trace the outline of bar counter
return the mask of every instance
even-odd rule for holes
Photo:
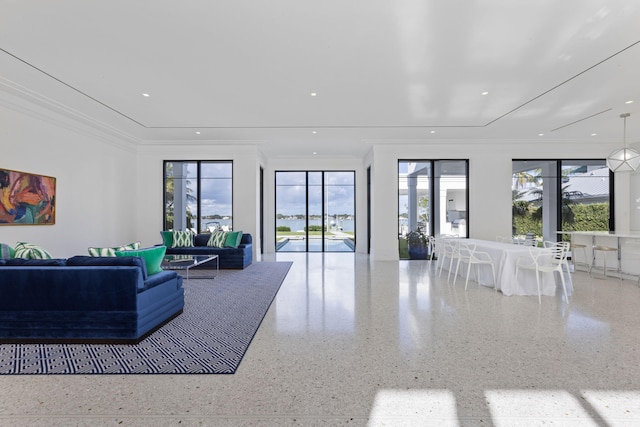
[[[615,253],[610,253],[607,262],[607,267],[612,267],[617,266],[617,260],[620,259],[621,269],[624,276],[633,276],[640,279],[640,233],[626,232],[619,233],[606,231],[559,231],[558,234],[565,234],[571,236],[572,250],[572,257],[578,264],[582,263],[591,264],[593,255],[592,248],[595,244],[619,248],[616,256],[620,258],[614,258]],[[573,250],[573,244],[582,244],[586,245],[585,251],[586,255],[586,259],[581,259],[584,255],[580,249]],[[599,254],[594,268],[602,268],[602,254]]]

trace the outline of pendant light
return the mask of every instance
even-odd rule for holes
[[[607,165],[611,171],[618,172],[635,171],[640,165],[640,153],[634,149],[626,147],[626,120],[630,115],[630,113],[624,113],[619,116],[624,119],[623,148],[613,151],[607,158]]]

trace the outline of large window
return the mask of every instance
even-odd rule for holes
[[[216,230],[223,230],[228,231],[233,229],[232,202],[232,174],[233,166],[231,161],[164,161],[164,230],[191,230],[197,233]]]
[[[353,252],[355,247],[355,173],[351,171],[278,171],[275,176],[276,184],[276,251],[299,252]]]
[[[467,217],[468,209],[468,160],[399,160],[398,165],[398,231],[400,242],[400,258],[408,258],[405,237],[409,231],[422,230],[425,234],[434,236],[446,234],[466,237],[468,233]]]
[[[607,167],[605,160],[513,160],[512,195],[513,204],[512,211],[512,226],[514,238],[523,237],[527,234],[534,234],[538,240],[546,240],[557,241],[559,231],[604,231],[613,230],[613,204],[611,199],[613,182],[613,175]]]

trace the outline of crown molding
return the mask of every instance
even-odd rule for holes
[[[142,140],[104,123],[92,117],[9,80],[0,76],[0,104],[10,109],[29,116],[95,139],[124,150],[135,152]]]

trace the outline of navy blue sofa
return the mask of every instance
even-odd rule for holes
[[[0,343],[31,342],[109,343],[136,343],[182,312],[184,305],[184,293],[181,277],[174,271],[163,271],[148,277],[144,260],[139,257],[94,257],[79,256],[68,259],[40,260],[10,259],[0,259]]]
[[[243,234],[238,248],[231,248],[227,247],[223,248],[209,247],[207,243],[211,235],[206,233],[194,235],[194,247],[179,247],[173,248],[163,242],[167,246],[166,255],[218,255],[219,269],[243,269],[252,263],[252,238],[251,234]],[[213,261],[202,265],[202,268],[215,268],[215,261]]]

